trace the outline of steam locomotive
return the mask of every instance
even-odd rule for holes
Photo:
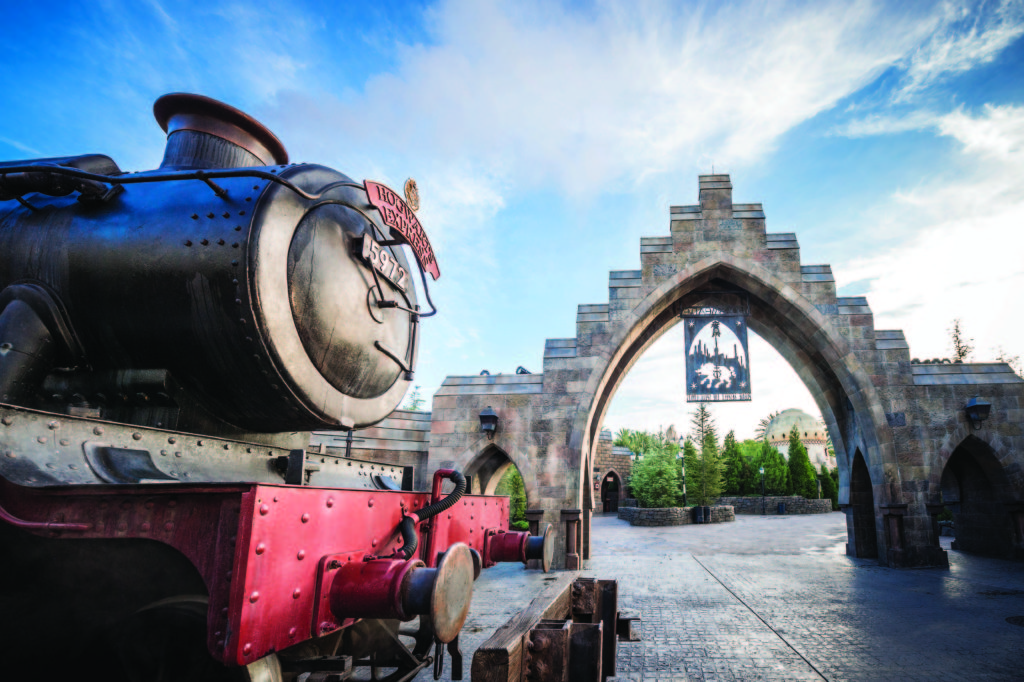
[[[0,163],[0,614],[0,670],[22,670],[36,679],[97,674],[107,680],[342,680],[370,673],[374,679],[406,680],[433,662],[437,675],[447,649],[456,676],[461,665],[458,638],[480,570],[503,561],[552,560],[552,529],[538,536],[508,531],[508,498],[465,495],[465,477],[453,470],[435,471],[431,492],[413,492],[403,467],[306,453],[310,429],[359,429],[384,419],[402,400],[415,372],[420,322],[434,313],[426,275],[440,275],[429,241],[410,205],[387,187],[318,165],[289,164],[285,147],[268,129],[241,111],[205,96],[177,93],[157,99],[153,114],[168,136],[163,161],[157,170],[125,174],[110,157],[96,154]],[[421,306],[412,273],[418,272],[429,311]]]

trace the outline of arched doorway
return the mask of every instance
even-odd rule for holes
[[[620,478],[614,470],[610,470],[603,478],[601,483],[600,498],[603,512],[617,512],[622,489],[622,483]]]
[[[527,530],[525,511],[528,507],[528,499],[525,481],[522,473],[507,453],[497,445],[489,444],[465,469],[469,494],[502,495],[510,497],[509,512],[510,529]]]
[[[605,346],[613,349],[598,378],[592,379],[593,401],[582,406],[577,421],[587,424],[581,438],[586,443],[585,452],[592,450],[614,393],[638,358],[661,336],[679,322],[682,310],[718,305],[723,298],[740,299],[747,307],[749,329],[763,338],[789,362],[816,401],[835,447],[840,479],[840,503],[850,501],[852,453],[859,451],[864,469],[867,495],[873,495],[871,481],[890,481],[896,479],[890,430],[879,424],[878,397],[870,379],[856,361],[844,338],[836,333],[815,306],[772,273],[755,264],[724,256],[716,261],[702,261],[671,276],[633,307],[630,326],[623,324],[620,333]],[[873,496],[869,504],[857,507],[863,512],[850,520],[850,549],[860,544],[864,556],[886,557],[879,551],[877,538],[872,546],[867,538],[876,538]],[[881,487],[881,503],[888,502],[896,486]]]
[[[858,450],[854,457],[850,472],[849,497],[849,507],[847,515],[848,537],[847,554],[861,558],[878,558],[877,534],[875,524],[875,508],[871,477],[862,455]]]
[[[942,502],[952,511],[955,537],[951,549],[994,556],[1011,557],[1014,553],[1013,526],[1007,503],[1012,502],[1012,490],[1005,472],[989,445],[973,435],[966,437],[951,454],[941,474]]]

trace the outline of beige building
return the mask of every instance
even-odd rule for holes
[[[788,460],[789,434],[793,427],[797,427],[801,442],[807,450],[811,463],[817,471],[823,463],[831,470],[837,466],[835,456],[829,456],[828,449],[828,434],[820,419],[815,418],[801,410],[793,408],[784,410],[771,421],[766,429],[766,437],[770,445],[776,447]]]

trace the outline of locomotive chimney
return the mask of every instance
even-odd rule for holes
[[[154,115],[161,128],[168,134],[164,158],[159,168],[172,170],[215,169],[282,165],[288,163],[288,154],[280,140],[262,124],[243,112],[219,101],[204,96],[185,93],[171,93],[161,97],[154,103]]]

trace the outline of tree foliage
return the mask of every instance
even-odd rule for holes
[[[763,440],[767,438],[767,429],[773,419],[774,419],[781,413],[778,411],[774,411],[765,417],[761,418],[755,431],[755,436],[756,440]]]
[[[507,470],[499,482],[495,492],[496,495],[507,495],[510,499],[509,519],[510,525],[518,523],[525,523],[526,500],[524,483],[520,473],[513,464]]]
[[[783,455],[773,446],[764,441],[760,441],[756,446],[756,453],[751,462],[752,468],[752,494],[761,493],[761,476],[758,469],[764,467],[764,491],[766,495],[790,495],[789,468]]]
[[[421,386],[416,385],[409,394],[402,409],[410,411],[420,412],[424,411],[423,407],[426,401],[421,394]]]
[[[660,508],[678,506],[681,501],[681,473],[677,458],[679,445],[667,439],[663,433],[655,434],[632,431],[633,438],[625,438],[622,444],[640,455],[633,463],[628,483],[631,492],[642,508]],[[635,444],[640,449],[634,450],[626,442]]]
[[[690,439],[697,443],[702,443],[707,435],[710,433],[717,443],[717,434],[716,425],[712,413],[705,403],[700,403],[697,410],[693,414],[691,418],[691,431],[689,435]]]
[[[832,471],[829,471],[823,462],[821,465],[819,476],[822,486],[822,497],[830,499],[832,504],[833,511],[838,510],[838,488],[837,481],[833,478]]]
[[[808,499],[817,499],[817,490],[816,475],[813,467],[810,462],[806,448],[802,443],[796,425],[794,425],[789,434],[788,463],[790,478],[790,487],[793,494],[802,496]]]
[[[723,462],[719,452],[716,436],[713,429],[705,428],[704,433],[704,439],[699,452],[695,447],[690,453],[690,458],[685,460],[685,466],[688,497],[697,505],[703,506],[712,504],[723,493]]]
[[[729,431],[724,439],[722,449],[722,457],[724,468],[724,495],[743,495],[744,471],[746,463],[733,431]]]
[[[956,363],[961,363],[968,359],[974,349],[973,338],[969,338],[962,329],[961,320],[957,318],[953,320],[951,328],[948,330],[950,334],[950,341],[953,353],[953,361]]]

